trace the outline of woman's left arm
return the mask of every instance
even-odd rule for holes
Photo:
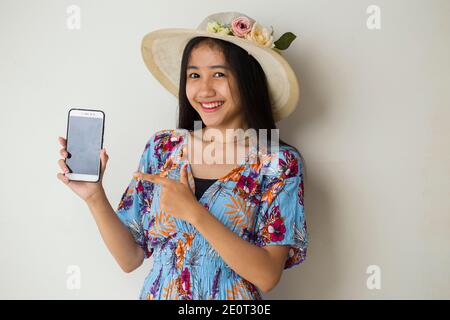
[[[257,286],[263,292],[268,292],[276,286],[280,279],[287,258],[289,247],[275,245],[273,246],[259,247],[243,239],[223,224],[200,203],[196,210],[191,213],[194,218],[190,221],[218,253],[229,266],[233,270],[242,277]]]

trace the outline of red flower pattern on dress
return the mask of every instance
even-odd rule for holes
[[[285,161],[281,156],[279,160],[279,165],[280,165],[283,171],[281,177],[283,179],[287,179],[287,178],[296,176],[298,173],[298,163],[292,152],[290,152],[287,150],[283,151]]]
[[[142,192],[144,189],[143,185],[141,180],[139,180],[137,184],[137,189],[136,187],[137,192]]]
[[[182,272],[180,277],[178,279],[178,292],[182,300],[192,300],[191,284],[190,279],[190,274],[189,270],[186,266],[185,268]]]
[[[286,229],[282,218],[276,218],[276,220],[268,226],[268,230],[270,237],[270,241],[274,241],[274,242],[283,240],[285,235]]]
[[[255,180],[250,177],[246,176],[241,176],[237,184],[237,187],[243,191],[244,191],[245,194],[252,194],[254,191],[257,185],[255,181]]]

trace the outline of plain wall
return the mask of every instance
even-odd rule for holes
[[[151,30],[168,27],[195,28],[209,14],[222,11],[239,11],[275,28],[275,38],[290,30],[298,37],[284,54],[295,70],[301,84],[301,98],[298,109],[288,118],[278,123],[282,138],[300,149],[306,162],[305,208],[310,244],[306,261],[301,265],[286,271],[277,287],[263,296],[267,299],[382,299],[450,298],[450,218],[449,73],[450,2],[417,0],[375,1],[354,0],[338,1],[209,1],[32,1],[0,0],[0,134],[1,138],[0,195],[0,299],[136,299],[152,263],[152,257],[133,273],[123,273],[105,246],[87,206],[57,178],[59,153],[58,136],[65,136],[68,109],[75,107],[102,109],[106,113],[105,146],[111,156],[103,182],[111,203],[115,209],[136,167],[146,141],[154,131],[176,127],[177,102],[147,70],[141,58],[140,41]],[[66,25],[68,5],[78,5],[81,9],[81,30],[69,30]],[[372,4],[381,8],[381,30],[369,30],[365,24],[369,16],[365,9]],[[378,265],[381,271],[381,289],[370,290],[366,285],[369,265]],[[68,269],[73,264],[81,269],[81,288],[73,290],[67,288]]]

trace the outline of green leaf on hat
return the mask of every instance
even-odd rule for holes
[[[276,48],[280,50],[286,50],[290,45],[296,38],[296,35],[291,32],[286,32],[276,41],[274,43]]]

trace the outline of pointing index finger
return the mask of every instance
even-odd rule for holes
[[[161,177],[159,175],[155,174],[149,174],[138,172],[137,172],[132,175],[136,178],[137,178],[155,183],[159,184],[164,185],[167,183],[167,178]]]

